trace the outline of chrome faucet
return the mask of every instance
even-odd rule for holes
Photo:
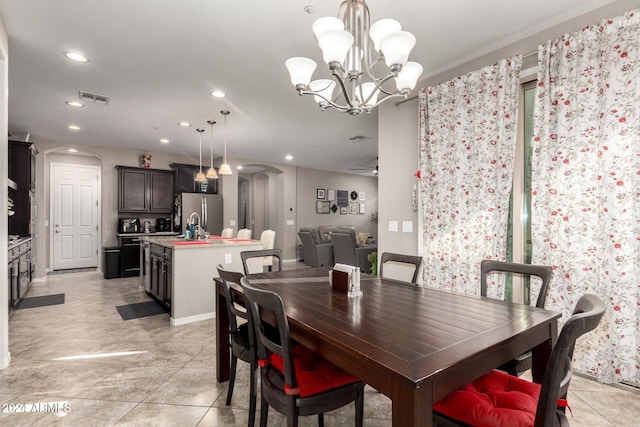
[[[190,236],[194,239],[196,234],[197,235],[199,239],[204,238],[204,234],[200,231],[202,231],[200,225],[200,217],[198,213],[197,212],[193,212],[189,217],[188,221],[188,225],[194,224],[194,228],[195,236]],[[194,218],[195,216],[195,220],[194,222]]]

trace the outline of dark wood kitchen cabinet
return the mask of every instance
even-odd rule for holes
[[[172,249],[158,245],[150,244],[150,294],[170,312],[171,308],[172,292]]]
[[[173,163],[169,165],[174,172],[174,192],[179,193],[183,192],[190,193],[195,193],[218,194],[219,188],[219,179],[207,179],[207,182],[203,183],[196,182],[195,178],[200,169],[199,166],[186,164]],[[206,173],[208,166],[203,166],[203,172]]]
[[[34,144],[16,141],[8,141],[8,168],[7,175],[9,179],[15,183],[15,188],[10,187],[8,191],[8,197],[12,199],[14,205],[12,210],[16,213],[8,218],[8,234],[24,237],[32,236],[33,228],[32,213],[33,203],[35,203],[35,164],[37,152]]]
[[[118,174],[118,187],[119,213],[157,213],[168,214],[172,212],[173,208],[173,171],[117,166]]]

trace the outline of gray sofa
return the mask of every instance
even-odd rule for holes
[[[308,227],[301,227],[298,234],[303,246],[303,259],[305,264],[312,267],[333,266],[334,262],[333,247],[333,243],[326,241],[322,241],[316,228]]]
[[[330,237],[333,245],[334,259],[335,263],[342,263],[359,267],[363,273],[371,273],[371,263],[367,258],[370,253],[377,251],[377,245],[363,245],[359,243],[354,230],[350,229],[333,230]]]

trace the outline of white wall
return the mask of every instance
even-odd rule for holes
[[[415,222],[413,232],[410,237],[401,232],[395,233],[388,232],[388,221],[408,219],[419,221],[418,213],[411,211],[410,192],[417,179],[411,175],[417,171],[418,159],[418,103],[415,98],[396,107],[392,101],[379,106],[378,124],[379,174],[380,202],[378,232],[378,253],[389,251],[410,254],[418,254],[418,228]],[[505,47],[427,79],[418,83],[418,88],[431,86],[494,63],[501,59],[518,54],[524,55],[537,51],[537,46],[547,40],[557,38],[563,34],[578,31],[585,26],[599,23],[603,19],[616,16],[628,10],[640,7],[638,0],[620,0],[586,14],[574,18],[519,41],[505,41]],[[419,93],[417,88],[413,95]]]
[[[7,267],[8,263],[7,252],[8,223],[7,208],[8,191],[7,176],[8,119],[8,40],[6,28],[0,15],[0,171],[0,183],[3,193],[0,199],[0,219],[0,246],[4,249],[0,250],[0,369],[5,369],[10,363],[8,327],[8,298],[9,292],[7,278]]]

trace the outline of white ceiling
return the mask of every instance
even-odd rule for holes
[[[228,120],[228,156],[286,164],[283,156],[290,154],[298,166],[345,172],[360,165],[375,165],[377,153],[377,113],[354,117],[331,110],[321,112],[311,97],[299,97],[290,83],[283,61],[292,56],[309,56],[320,65],[314,76],[327,75],[310,26],[319,16],[336,16],[340,0],[257,0],[241,1],[225,0],[0,0],[0,11],[9,34],[9,131],[13,134],[31,133],[31,140],[61,141],[70,145],[95,145],[155,152],[180,153],[198,156],[197,127],[204,127],[205,159],[209,157],[209,118],[219,122],[214,128],[216,158],[222,151],[223,131],[221,109],[231,110]],[[411,58],[423,65],[428,77],[607,3],[613,0],[538,0],[534,2],[507,0],[368,0],[372,21],[393,17],[418,38]],[[82,109],[68,107],[64,101],[78,99],[78,90],[110,97],[109,105],[88,104]],[[90,57],[90,63],[78,64],[63,58],[62,51],[78,50]],[[208,94],[217,88],[229,96],[217,100]],[[82,130],[73,133],[66,128],[70,124],[78,124]],[[313,16],[304,12],[305,4],[316,7]],[[184,120],[195,124],[190,128],[179,127],[177,123]],[[167,146],[159,143],[160,137],[172,140]],[[360,140],[349,140],[355,136],[365,136]]]

